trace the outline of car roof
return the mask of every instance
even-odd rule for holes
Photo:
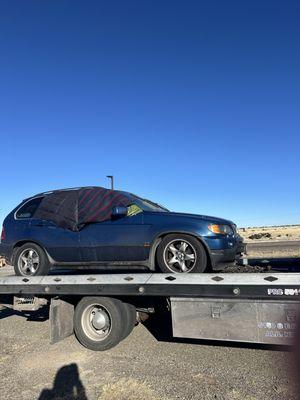
[[[53,193],[57,193],[66,191],[70,191],[82,189],[95,189],[100,188],[107,189],[109,188],[104,188],[100,186],[83,186],[81,187],[75,187],[60,189],[55,189],[39,193],[29,197],[23,200],[23,201],[27,201],[34,198],[39,197],[45,196]],[[132,195],[131,193],[123,191],[119,191],[115,190],[115,191],[128,195]]]

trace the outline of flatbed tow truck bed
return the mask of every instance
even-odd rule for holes
[[[106,350],[116,345],[128,336],[138,321],[142,322],[147,318],[153,318],[153,314],[169,315],[174,337],[286,345],[292,344],[296,329],[296,323],[300,292],[300,273],[268,273],[229,273],[179,274],[146,273],[54,275],[35,277],[0,276],[0,303],[4,307],[9,307],[22,312],[34,312],[40,308],[49,306],[50,332],[50,342],[54,343],[74,333],[81,344],[93,350]]]

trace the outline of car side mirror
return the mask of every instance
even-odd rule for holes
[[[127,216],[127,207],[123,206],[114,206],[112,209],[112,218],[116,219],[118,218],[122,218],[126,216]]]

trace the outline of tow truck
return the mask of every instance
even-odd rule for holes
[[[50,343],[56,343],[74,333],[80,344],[92,350],[103,351],[114,347],[129,335],[136,324],[154,316],[161,315],[160,321],[170,321],[173,338],[203,339],[275,345],[292,345],[295,334],[300,294],[300,273],[279,273],[271,271],[256,273],[207,273],[195,274],[133,273],[80,274],[66,275],[57,274],[46,276],[27,277],[7,276],[2,272],[0,279],[0,305],[22,312],[34,312],[44,307],[49,309],[50,331]],[[156,329],[165,329],[163,323]]]

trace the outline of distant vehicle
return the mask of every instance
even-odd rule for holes
[[[115,191],[97,187],[88,187],[84,188],[66,189],[42,193],[25,200],[5,218],[1,235],[0,254],[4,256],[8,264],[13,265],[16,275],[28,276],[39,275],[48,275],[51,266],[71,267],[88,266],[105,266],[109,268],[115,266],[148,268],[149,270],[170,273],[198,273],[207,270],[220,270],[226,265],[235,261],[245,249],[242,238],[237,234],[236,225],[232,222],[224,219],[200,215],[171,212],[160,205],[127,192]]]

